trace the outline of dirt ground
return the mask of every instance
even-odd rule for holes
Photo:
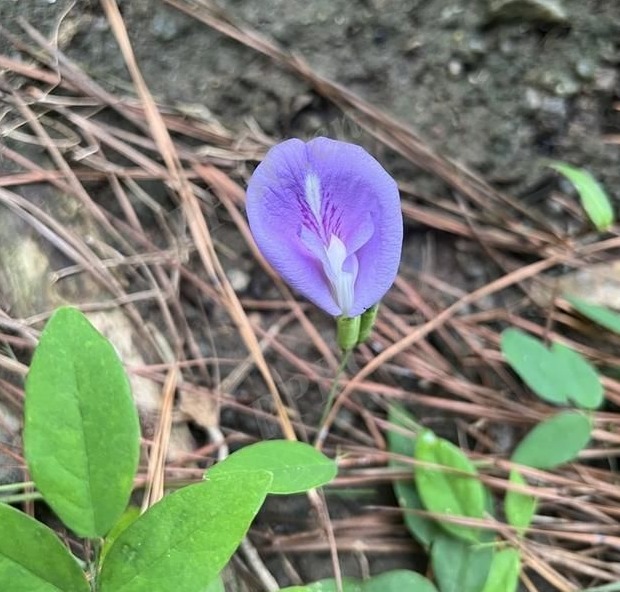
[[[344,1],[231,0],[220,4],[229,14],[279,41],[285,48],[304,56],[318,72],[350,89],[409,125],[436,149],[483,174],[487,180],[525,198],[543,199],[551,176],[542,164],[545,158],[559,158],[591,170],[615,196],[619,196],[618,144],[605,142],[605,136],[619,133],[620,114],[611,108],[619,89],[620,4],[612,0],[517,1],[377,0]],[[254,118],[265,132],[275,137],[325,134],[355,136],[341,117],[305,85],[263,57],[156,0],[128,0],[120,3],[143,74],[153,92],[165,101],[207,108],[230,127],[238,127],[242,119]],[[125,67],[98,3],[81,0],[2,0],[0,22],[11,30],[17,18],[24,18],[51,36],[55,31],[60,45],[100,82],[122,86],[127,79]],[[515,5],[512,10],[497,8],[502,5]],[[544,11],[536,5],[557,7]],[[415,180],[419,172],[406,171]]]
[[[493,185],[549,219],[564,218],[552,196],[559,190],[572,194],[572,189],[545,166],[547,159],[558,159],[590,170],[620,205],[620,3],[615,0],[252,0],[221,0],[219,4],[232,21],[243,23],[272,38],[292,53],[302,55],[318,73],[349,89],[412,128],[439,153],[472,169]],[[427,202],[435,196],[454,196],[445,184],[371,138],[303,80],[265,57],[158,0],[119,0],[138,63],[150,89],[161,102],[204,117],[212,116],[241,136],[254,124],[272,139],[326,135],[365,144],[393,174]],[[24,19],[44,33],[101,85],[120,94],[131,91],[126,66],[98,2],[83,0],[0,0],[0,25],[11,33],[21,33],[20,19]],[[403,262],[412,269],[432,272],[458,290],[470,290],[491,275],[488,263],[452,235],[428,230],[411,220],[407,228]],[[240,282],[240,291],[253,298],[272,294],[233,226],[223,224],[213,235],[233,252],[225,262],[228,274]],[[262,515],[262,523],[284,533],[296,525],[285,517],[305,515],[305,501],[271,501]],[[315,425],[321,394],[294,377],[288,383],[304,420]],[[327,555],[300,554],[295,568],[306,582],[332,575]],[[395,566],[421,568],[425,560],[420,552],[370,556],[373,574]],[[268,438],[274,434],[273,426],[234,416],[234,410],[225,409],[221,423]],[[238,355],[239,341],[237,335],[223,329],[215,334],[220,356]],[[335,515],[342,519],[353,516],[366,499],[333,499]],[[344,571],[352,575],[362,574],[366,566],[357,553],[343,554]],[[276,551],[266,564],[285,582],[288,574]],[[178,217],[164,191],[153,187],[155,199],[167,207],[173,222]],[[373,496],[374,503],[390,503],[388,487]],[[329,336],[332,328],[320,315],[309,314]],[[0,37],[0,53],[16,54],[6,39]],[[239,163],[241,177],[248,172],[246,163]],[[241,395],[252,396],[248,384]],[[493,299],[487,308],[504,303]],[[217,327],[217,310],[210,320]],[[208,351],[208,338],[199,344]],[[567,228],[575,218],[566,218]]]

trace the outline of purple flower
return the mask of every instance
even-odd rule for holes
[[[374,158],[359,146],[321,137],[305,143],[297,139],[290,139],[273,147],[251,177],[247,192],[247,212],[252,233],[260,250],[273,267],[293,288],[331,315],[353,317],[360,315],[379,301],[392,284],[396,276],[401,254],[403,226],[399,195],[396,183]]]

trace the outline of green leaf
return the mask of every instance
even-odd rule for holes
[[[206,588],[205,592],[226,592],[225,586],[221,576],[218,575]]]
[[[362,585],[362,592],[402,592],[406,591],[417,592],[437,592],[436,588],[429,580],[418,573],[406,570],[393,570],[371,578]]]
[[[228,561],[244,537],[253,519],[260,508],[271,486],[272,475],[265,471],[252,473],[224,475],[209,477],[207,481],[185,487],[165,497],[124,530],[110,549],[101,569],[99,592],[192,592],[203,589],[213,581]]]
[[[480,592],[485,584],[493,560],[494,550],[492,545],[477,545],[446,535],[437,538],[433,545],[431,552],[431,561],[436,580],[441,592]]]
[[[608,229],[614,224],[614,214],[611,202],[605,191],[590,172],[572,166],[561,162],[555,162],[549,165],[549,166],[565,176],[575,187],[580,197],[583,208],[591,221],[598,230],[603,231]]]
[[[125,511],[115,525],[114,525],[105,538],[99,559],[100,565],[104,560],[106,555],[113,544],[123,531],[131,524],[140,517],[141,511],[139,507],[135,506],[130,506]]]
[[[583,413],[567,411],[558,414],[534,427],[525,437],[517,447],[512,457],[513,462],[541,469],[551,469],[574,459],[586,446],[590,438],[591,428],[591,420]]]
[[[338,588],[335,579],[326,579],[306,585],[289,587],[282,589],[278,592],[338,592]],[[343,578],[342,583],[342,592],[362,592],[362,583],[358,580],[350,578]]]
[[[424,507],[414,483],[412,466],[395,460],[390,460],[389,463],[391,467],[411,472],[411,481],[393,481],[394,492],[400,507],[403,511],[403,520],[411,535],[416,539],[427,549],[438,534],[442,532],[435,521],[424,516],[415,513],[415,510],[423,510]],[[389,430],[387,436],[389,449],[392,453],[406,457],[413,457],[415,446],[415,441],[400,432],[393,430]],[[388,418],[392,424],[404,428],[410,428],[415,422],[404,409],[398,406],[391,405],[388,410]]]
[[[518,529],[521,535],[530,525],[538,505],[537,499],[533,496],[515,491],[509,490],[506,494],[504,508],[507,520],[510,525]],[[519,485],[527,485],[527,483],[521,474],[516,470],[512,470],[510,474],[509,481],[514,484]]]
[[[524,382],[543,400],[556,404],[566,404],[571,400],[581,407],[592,409],[600,406],[603,400],[603,389],[598,373],[581,355],[569,348],[558,343],[553,343],[550,350],[539,340],[517,329],[507,329],[502,333],[501,342],[502,353],[507,361]]]
[[[477,471],[464,453],[458,448],[446,440],[436,437],[432,431],[426,430],[420,434],[416,444],[415,455],[416,460],[458,470],[461,474],[446,471],[440,468],[421,466],[415,468],[415,479],[418,491],[426,509],[433,512],[465,517],[480,518],[484,516],[487,495],[483,486],[477,476]],[[442,521],[438,521],[442,528],[459,538],[475,542],[480,539],[480,530],[474,528]]]
[[[23,513],[5,504],[0,503],[0,589],[12,592],[89,592],[90,588],[84,574],[75,559],[57,537],[52,530]]]
[[[596,409],[603,403],[604,391],[599,375],[592,365],[582,356],[570,348],[559,343],[553,343],[551,350],[555,357],[555,361],[562,370],[564,389],[569,399],[582,408],[587,409]]]
[[[518,587],[521,564],[521,559],[518,550],[511,548],[507,548],[495,553],[487,580],[482,592],[516,592]]]
[[[128,381],[121,363],[113,347],[89,322],[82,313],[72,308],[59,308],[45,326],[32,361],[26,384],[24,431],[24,450],[32,478],[44,498],[67,526],[82,537],[98,537],[106,534],[127,506],[139,460],[139,424]]]
[[[526,384],[539,396],[544,400],[552,403],[563,404],[568,403],[568,398],[562,387],[564,381],[560,371],[555,363],[554,356],[544,345],[541,341],[517,329],[507,329],[501,335],[501,349],[504,357],[513,369]]]
[[[580,313],[584,316],[604,327],[616,333],[620,334],[620,314],[612,311],[605,307],[592,304],[582,299],[573,296],[565,295],[566,300]]]
[[[347,578],[343,579],[343,592],[437,592],[435,586],[427,579],[416,572],[405,570],[392,570],[363,581]],[[279,592],[338,592],[335,579],[327,579],[304,586],[296,586],[283,589]]]
[[[221,462],[208,469],[207,477],[225,474],[250,473],[258,471],[269,471],[273,476],[269,494],[289,494],[307,491],[330,482],[337,475],[337,467],[336,463],[308,444],[282,440],[271,440],[257,443],[240,449]]]

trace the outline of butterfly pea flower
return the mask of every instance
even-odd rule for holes
[[[328,314],[342,318],[355,318],[373,309],[393,283],[397,273],[402,248],[403,226],[399,195],[396,183],[377,161],[360,146],[320,137],[306,143],[298,139],[290,139],[271,148],[250,179],[247,190],[247,211],[250,227],[258,248],[273,267],[289,285]]]

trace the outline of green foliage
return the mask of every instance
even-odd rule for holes
[[[362,592],[402,592],[409,589],[413,592],[437,592],[435,587],[428,579],[417,573],[405,570],[393,570],[374,577],[365,582],[362,586]]]
[[[226,592],[225,586],[221,576],[217,576],[207,587],[204,592]]]
[[[474,466],[460,449],[446,440],[436,437],[432,431],[424,430],[418,438],[415,449],[415,459],[424,463],[428,463],[439,466],[416,466],[415,477],[417,488],[424,505],[428,510],[436,513],[475,518],[480,518],[484,516],[487,495]],[[480,541],[480,533],[477,529],[440,520],[440,525],[448,532],[466,541],[475,542]]]
[[[592,426],[589,418],[581,412],[566,411],[556,415],[534,427],[526,436],[517,447],[512,457],[514,462],[540,469],[552,469],[575,458],[581,450],[585,448],[589,440]]]
[[[516,592],[518,585],[519,576],[521,567],[521,558],[518,550],[512,548],[508,548],[497,552],[494,554],[487,580],[482,592]]]
[[[579,313],[598,324],[616,333],[620,334],[620,314],[612,311],[605,307],[596,305],[579,298],[567,295],[565,298]]]
[[[338,592],[337,584],[335,579],[325,579],[311,584],[299,586],[288,587],[280,590],[279,592]],[[352,578],[342,578],[342,592],[362,592],[362,582]]]
[[[477,545],[445,534],[437,538],[432,546],[431,557],[433,570],[440,592],[480,592],[485,584],[493,561],[494,550],[491,544]]]
[[[403,512],[403,520],[410,533],[428,550],[433,540],[441,531],[436,522],[433,520],[415,513],[415,510],[424,510],[423,505],[413,480],[413,471],[411,465],[394,460],[390,460],[390,467],[411,471],[411,481],[394,481],[393,486],[396,498]],[[399,432],[391,429],[387,434],[388,444],[390,452],[405,457],[413,457],[415,446],[415,441]],[[410,428],[415,422],[403,408],[392,405],[388,411],[388,417],[391,423],[402,428]]]
[[[223,474],[203,482],[185,487],[165,497],[124,530],[112,546],[102,566],[100,577],[100,592],[193,592],[209,585],[224,567],[242,540],[271,487],[272,475],[266,471],[249,473]]]
[[[311,446],[304,443],[279,440],[273,440],[257,443],[240,449],[221,462],[207,470],[207,477],[239,474],[241,479],[247,474],[266,471],[272,474],[273,480],[270,486],[269,493],[274,494],[289,494],[301,492],[323,485],[333,479],[338,471],[336,463]]]
[[[603,403],[604,390],[600,378],[593,366],[578,353],[566,346],[555,342],[552,346],[552,351],[561,368],[566,372],[563,376],[565,392],[570,400],[583,409],[596,409]]]
[[[342,592],[437,592],[435,586],[427,579],[418,573],[406,570],[392,570],[363,581],[347,578],[343,580]],[[338,588],[334,579],[329,579],[302,586],[296,586],[283,589],[279,592],[337,592]]]
[[[90,588],[84,575],[76,561],[51,530],[27,515],[7,505],[0,503],[0,589],[12,592],[89,592]]]
[[[582,205],[590,220],[598,230],[603,231],[607,230],[614,224],[614,214],[611,202],[605,191],[593,176],[586,170],[577,168],[562,162],[553,162],[549,166],[565,176],[576,188],[581,200]]]
[[[507,520],[510,525],[518,529],[521,534],[530,526],[533,517],[536,511],[538,503],[536,498],[527,494],[510,490],[506,494],[504,504],[504,508]],[[514,484],[519,485],[527,485],[526,481],[518,471],[514,470],[510,474],[509,481]]]
[[[138,519],[141,514],[140,508],[136,506],[130,506],[125,511],[115,525],[114,525],[105,538],[104,541],[99,559],[100,564],[103,562],[110,548],[123,531],[136,520]]]
[[[26,387],[24,450],[35,482],[45,499],[67,525],[83,537],[100,537],[108,533],[100,558],[101,569],[96,586],[97,592],[192,592],[199,589],[222,592],[223,586],[219,573],[238,546],[268,493],[293,494],[323,485],[336,476],[337,464],[307,444],[274,440],[247,446],[208,470],[205,482],[185,487],[166,497],[141,516],[135,507],[123,514],[130,494],[139,454],[139,426],[126,375],[111,345],[73,308],[57,310],[46,326],[34,356]],[[432,566],[441,592],[515,592],[522,560],[516,549],[494,552],[492,532],[415,515],[415,510],[425,509],[437,514],[482,519],[493,504],[472,463],[458,447],[425,429],[414,439],[394,429],[387,434],[391,452],[418,460],[411,482],[393,484],[409,531],[431,551]],[[0,505],[0,585],[11,581],[11,591],[87,592],[90,588],[77,562],[49,529],[8,506]],[[601,405],[603,393],[598,373],[578,353],[556,342],[548,350],[541,341],[512,328],[502,334],[502,350],[510,365],[542,399],[558,404],[572,402],[589,410]],[[542,469],[551,469],[574,458],[588,443],[592,427],[590,419],[581,412],[565,411],[536,426],[516,448],[512,461]],[[364,581],[346,579],[343,592],[388,592],[409,589],[419,592],[437,592],[432,583],[419,574],[398,569]],[[538,500],[526,494],[509,491],[504,502],[507,520],[521,535],[530,525]],[[573,306],[598,322],[618,328],[612,312],[572,299]],[[402,408],[390,407],[389,418],[396,427],[420,429]],[[337,588],[331,579],[304,586],[289,588],[288,592],[330,592]],[[511,483],[526,484],[521,474],[514,470],[510,476]],[[402,469],[408,465],[392,460],[391,465]]]
[[[597,372],[581,355],[567,347],[558,343],[553,343],[550,350],[539,340],[517,329],[507,329],[502,333],[501,344],[502,353],[507,361],[524,382],[543,400],[556,404],[566,404],[571,401],[583,408],[592,409],[599,407],[603,400],[603,388]]]
[[[111,345],[77,309],[61,307],[48,321],[35,352],[26,383],[24,431],[24,451],[33,480],[47,502],[67,526],[82,537],[97,537],[105,535],[125,509],[131,492],[139,458],[139,424],[128,381],[119,358]]]
[[[139,423],[124,370],[112,346],[78,310],[62,307],[48,321],[35,352],[26,385],[25,454],[36,485],[63,522],[83,537],[98,538],[107,534],[99,557],[100,571],[94,587],[98,592],[193,592],[197,590],[224,591],[219,573],[240,543],[268,493],[296,493],[322,485],[336,476],[336,463],[305,443],[272,441],[246,447],[209,471],[205,482],[187,486],[164,498],[141,516],[137,508],[126,509],[139,457]],[[0,588],[20,592],[87,592],[91,588],[76,561],[55,536],[52,531],[11,507],[0,504]]]

